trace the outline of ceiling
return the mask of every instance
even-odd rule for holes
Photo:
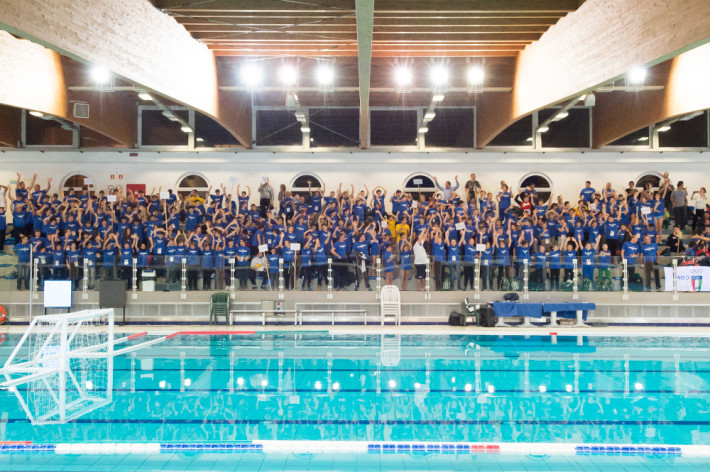
[[[372,47],[372,57],[496,57],[515,56],[530,43],[535,41],[562,17],[576,10],[585,1],[581,0],[377,0],[375,4]],[[218,56],[271,56],[286,55],[309,56],[358,56],[355,0],[259,0],[151,0],[154,5],[183,25],[194,38],[208,46]]]

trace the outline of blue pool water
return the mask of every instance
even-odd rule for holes
[[[114,359],[112,402],[65,424],[33,426],[11,391],[0,391],[0,440],[42,443],[109,442],[209,443],[271,440],[382,441],[530,443],[659,444],[710,445],[710,343],[707,338],[651,337],[433,336],[331,335],[326,332],[270,333],[246,335],[180,336]],[[20,336],[9,335],[0,349],[0,364],[4,362]]]

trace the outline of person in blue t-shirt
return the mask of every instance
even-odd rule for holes
[[[651,288],[651,275],[653,272],[655,283],[655,287],[658,292],[661,288],[659,272],[659,268],[657,264],[659,251],[658,246],[650,234],[644,236],[643,243],[641,247],[641,251],[643,255],[643,259],[645,276],[645,289],[650,292]]]
[[[400,286],[402,291],[407,290],[408,286],[409,274],[413,267],[413,258],[411,246],[407,241],[401,243],[400,252]]]
[[[16,244],[13,249],[14,253],[17,258],[17,290],[23,290],[22,286],[24,285],[24,290],[29,290],[30,260],[31,247],[29,243],[29,239],[27,235],[23,234],[20,242]]]
[[[553,245],[550,251],[547,256],[549,262],[550,278],[551,285],[550,289],[554,291],[559,291],[560,275],[560,270],[562,266],[561,257],[561,252],[557,245]]]
[[[621,256],[622,262],[625,258],[627,260],[628,280],[631,281],[634,279],[636,267],[636,259],[639,254],[640,250],[638,243],[638,235],[632,235],[630,241],[625,242],[622,246],[621,252]]]
[[[580,195],[580,199],[586,203],[587,203],[591,202],[596,191],[595,189],[591,187],[591,183],[590,181],[586,181],[585,183],[585,187],[581,190]]]

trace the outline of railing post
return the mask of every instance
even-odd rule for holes
[[[523,276],[524,274],[523,281],[523,299],[528,300],[529,300],[529,261],[528,259],[524,259]]]
[[[186,271],[187,273],[186,264],[186,258],[182,258],[181,265],[181,299],[186,299]]]
[[[474,299],[480,299],[480,261],[481,263],[480,257],[477,257],[475,261],[475,269],[474,287],[475,291],[474,295]]]
[[[284,262],[283,258],[279,258],[278,262],[279,272],[278,271],[279,277],[279,285],[278,292],[279,290],[278,297],[280,299],[284,299],[284,285],[283,268]]]
[[[579,299],[578,290],[578,267],[577,260],[575,257],[573,260],[573,297],[572,295],[573,300],[577,300]]]
[[[38,273],[39,259],[34,257],[33,262],[33,272],[32,276],[33,280],[33,299],[37,299],[39,298],[38,287]]]
[[[381,258],[378,257],[376,260],[376,299],[380,299],[380,293],[382,285],[381,270],[382,272]]]
[[[622,299],[627,301],[629,297],[628,292],[628,262],[626,258],[625,257],[622,261],[623,269],[623,292]]]
[[[234,257],[229,259],[230,269],[230,299],[235,299],[235,261]]]
[[[83,266],[82,289],[82,299],[86,300],[88,297],[87,286],[88,288],[88,261],[85,257],[83,260]]]
[[[673,300],[675,301],[679,300],[678,292],[678,288],[677,284],[678,280],[678,262],[676,258],[674,258],[672,262],[673,264]]]
[[[137,258],[133,258],[132,263],[132,299],[137,299]]]
[[[328,267],[327,271],[328,275],[327,280],[328,278],[327,293],[327,299],[332,299],[333,297],[332,289],[333,287],[332,266],[332,258],[327,258]]]
[[[430,262],[427,258],[427,261],[425,271],[425,299],[428,299],[427,300],[431,298],[430,289]]]

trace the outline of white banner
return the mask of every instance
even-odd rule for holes
[[[700,266],[685,266],[677,268],[677,290],[680,292],[691,292],[710,291],[710,267]],[[673,291],[673,267],[664,267],[665,283],[665,291]]]

